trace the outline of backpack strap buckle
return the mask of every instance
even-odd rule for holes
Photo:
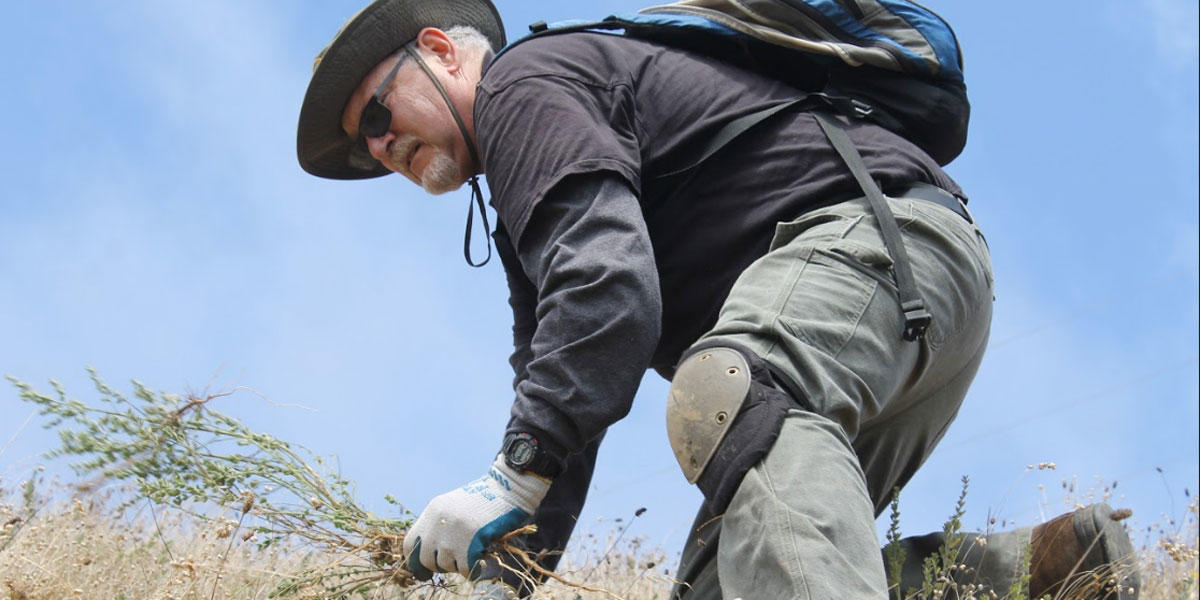
[[[875,107],[870,104],[853,97],[833,95],[824,92],[812,93],[811,96],[817,98],[840,114],[850,117],[860,119],[869,119],[876,115]]]
[[[925,309],[923,300],[919,298],[907,301],[902,304],[905,320],[903,334],[903,338],[907,341],[913,341],[923,337],[932,321],[932,315]]]
[[[857,118],[866,119],[870,117],[874,114],[875,110],[873,106],[867,103],[854,98],[845,98],[845,102],[848,106],[842,109]]]

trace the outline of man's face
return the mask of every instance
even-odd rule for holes
[[[346,105],[342,120],[343,129],[353,138],[358,139],[358,124],[363,108],[399,60],[404,61],[392,80],[379,94],[379,99],[392,113],[391,125],[383,136],[365,139],[369,153],[388,169],[403,175],[434,195],[458,189],[472,173],[470,154],[444,100],[421,68],[403,50],[399,55],[390,57],[379,64],[362,80]],[[439,60],[426,58],[426,62],[437,76],[444,76],[444,70]],[[453,101],[457,87],[444,78],[444,83]]]

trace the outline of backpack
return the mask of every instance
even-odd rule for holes
[[[536,37],[575,31],[611,32],[657,41],[724,60],[787,82],[806,94],[794,104],[823,105],[849,116],[871,120],[913,142],[943,166],[959,155],[965,145],[970,108],[963,79],[961,50],[949,25],[933,12],[909,0],[681,0],[627,14],[616,14],[599,21],[538,22],[530,26],[531,34],[510,44],[506,49]],[[789,106],[766,111],[757,119],[747,118],[723,131],[696,162],[702,161],[734,137]]]

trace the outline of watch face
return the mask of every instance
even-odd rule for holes
[[[534,444],[530,439],[513,439],[509,446],[506,456],[513,465],[522,466],[529,464],[533,459],[536,451]]]

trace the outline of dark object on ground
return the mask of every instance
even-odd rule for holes
[[[1114,511],[1107,503],[1097,503],[1060,516],[1035,528],[1032,532],[1030,598],[1040,598],[1046,595],[1056,598],[1097,598],[1105,600],[1135,600],[1140,588],[1140,578],[1136,566],[1133,546],[1121,521],[1133,514],[1127,509]]]

